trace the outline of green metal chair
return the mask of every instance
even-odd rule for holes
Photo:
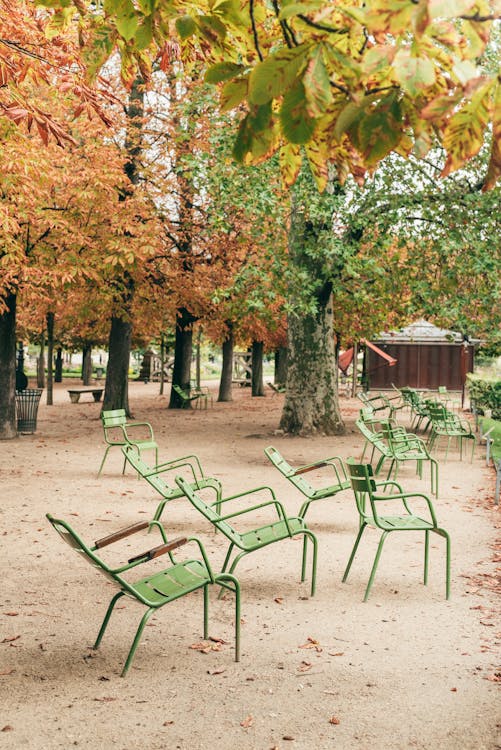
[[[435,513],[431,500],[424,494],[403,491],[400,485],[393,481],[376,482],[370,464],[358,464],[352,459],[348,459],[347,466],[360,520],[359,531],[342,580],[346,581],[360,541],[363,533],[368,526],[382,530],[382,532],[364,598],[367,602],[374,579],[385,539],[392,532],[405,532],[416,531],[425,533],[424,584],[428,582],[429,533],[433,532],[446,539],[446,599],[450,597],[450,539],[448,533],[437,525]],[[413,498],[419,498],[426,503],[429,514],[429,521],[412,513],[408,502]],[[401,507],[399,515],[381,515],[377,507],[380,502],[397,503]],[[386,494],[388,488],[393,491]]]
[[[312,566],[311,595],[313,596],[315,592],[317,557],[317,541],[315,535],[308,528],[302,517],[287,517],[283,506],[276,498],[272,489],[268,487],[260,487],[228,497],[222,498],[211,504],[207,504],[194,487],[181,477],[176,477],[176,482],[196,509],[218,530],[230,541],[221,573],[227,570],[234,548],[241,550],[234,558],[229,569],[231,575],[240,559],[246,555],[274,543],[300,535],[303,536],[302,568],[301,581],[305,581],[305,576],[307,557],[307,541],[310,540],[313,549]],[[243,516],[266,507],[273,507],[276,514],[276,519],[270,523],[247,531],[239,532],[227,521]],[[250,496],[259,493],[269,494],[271,498],[250,507],[241,508],[233,512],[221,515],[219,508],[225,503]]]
[[[186,467],[190,476],[190,481],[198,490],[210,488],[216,492],[216,504],[221,497],[221,484],[217,479],[205,477],[198,457],[194,455],[188,455],[151,467],[144,462],[132,446],[125,446],[121,448],[126,459],[139,476],[143,478],[161,495],[162,499],[156,509],[153,520],[159,521],[167,502],[185,496],[184,492],[176,486],[170,487],[160,475]]]
[[[235,660],[240,661],[240,588],[237,579],[229,573],[214,574],[212,570],[202,543],[195,537],[180,538],[168,542],[162,525],[156,521],[144,521],[118,531],[97,541],[90,547],[86,544],[67,522],[47,514],[47,518],[54,528],[68,544],[119,589],[110,602],[93,648],[98,649],[117,601],[123,596],[129,596],[148,608],[141,619],[121,674],[125,676],[131,665],[144,628],[152,614],[161,607],[185,595],[202,588],[204,592],[204,638],[208,638],[208,619],[209,585],[216,584],[235,592]],[[99,551],[104,547],[145,529],[152,530],[155,526],[159,530],[162,540],[162,544],[130,558],[128,562],[117,567],[111,567],[101,558]],[[164,554],[168,554],[171,565],[164,570],[152,572],[147,576],[134,581],[126,580],[123,575],[132,569]],[[191,559],[176,563],[171,552],[189,542],[197,543],[201,559]]]
[[[290,481],[307,499],[302,505],[298,513],[298,518],[304,518],[310,505],[314,501],[332,497],[341,491],[351,488],[342,459],[337,456],[328,458],[309,464],[294,468],[287,462],[276,448],[270,446],[264,449],[265,454],[282,475]],[[335,479],[334,484],[316,488],[304,479],[304,474],[313,471],[325,468],[330,470],[329,475],[333,472]]]
[[[445,406],[439,403],[429,403],[429,412],[431,423],[431,428],[428,442],[428,446],[430,450],[437,448],[441,437],[447,438],[444,460],[447,460],[449,448],[452,440],[456,439],[459,445],[460,460],[462,460],[463,448],[463,440],[470,440],[472,444],[471,459],[472,462],[476,444],[476,437],[469,423],[461,419],[458,415],[447,410]]]
[[[425,442],[419,437],[406,431],[402,426],[394,425],[389,421],[381,423],[381,436],[386,442],[390,450],[392,463],[386,479],[390,479],[392,467],[394,471],[393,479],[397,479],[399,464],[406,461],[415,461],[417,472],[421,479],[423,475],[423,463],[426,462],[430,465],[430,486],[431,492],[438,498],[438,463],[430,454]]]
[[[173,383],[172,388],[180,398],[181,402],[182,408],[190,408],[192,403],[194,403],[195,407],[202,409],[202,402],[206,410],[210,394],[197,387],[190,387],[189,391]]]
[[[125,409],[102,411],[101,416],[104,432],[104,438],[107,445],[98,473],[100,475],[110,449],[114,447],[132,446],[140,456],[142,451],[151,450],[155,451],[155,464],[158,463],[158,446],[154,439],[153,429],[148,422],[127,422],[127,418]],[[126,461],[124,461],[122,473],[125,473]],[[139,433],[140,437],[131,433]]]

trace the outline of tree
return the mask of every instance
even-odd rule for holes
[[[146,4],[111,0],[102,7],[88,0],[73,0],[86,40],[84,51],[93,75],[115,49],[121,54],[123,80],[130,85],[136,65],[147,79],[154,59],[168,67],[174,47],[169,35],[173,21],[180,37],[186,66],[202,57],[212,64],[205,77],[210,83],[222,83],[221,102],[226,109],[237,108],[238,131],[234,151],[237,158],[248,163],[281,150],[284,176],[291,182],[297,178],[304,152],[318,185],[323,189],[329,180],[329,164],[334,164],[341,183],[349,172],[361,179],[391,152],[424,156],[438,139],[448,152],[443,174],[448,175],[478,153],[491,126],[494,133],[485,187],[493,187],[501,172],[501,89],[497,74],[483,71],[481,65],[499,10],[495,0],[465,0],[453,4],[440,0],[397,0],[391,5],[386,0],[329,2],[313,0],[302,3],[249,3],[248,13],[233,3],[215,4],[201,0],[192,3]],[[73,14],[62,0],[38,0],[43,6],[55,7],[53,23],[72,24]]]

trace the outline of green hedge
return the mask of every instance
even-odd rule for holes
[[[490,379],[469,373],[467,376],[467,386],[471,402],[473,401],[478,412],[484,414],[486,409],[492,410],[492,418],[497,419],[501,419],[501,380],[492,378]]]

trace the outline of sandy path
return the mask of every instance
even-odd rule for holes
[[[307,521],[320,540],[317,594],[309,598],[309,582],[299,583],[301,542],[285,541],[244,559],[236,570],[242,586],[242,660],[233,662],[231,597],[220,602],[211,596],[211,634],[228,642],[207,655],[189,647],[201,640],[202,602],[198,593],[160,609],[148,627],[126,680],[119,675],[141,611],[130,601],[115,613],[98,653],[90,650],[113,589],[68,549],[47,524],[45,512],[66,518],[89,541],[153,514],[158,499],[146,484],[120,472],[120,453],[111,454],[101,479],[95,477],[104,449],[98,403],[70,404],[65,383],[57,392],[54,407],[40,406],[37,433],[0,443],[2,572],[3,590],[0,613],[0,748],[119,748],[123,750],[234,750],[365,748],[376,750],[411,748],[492,750],[501,747],[499,676],[500,649],[499,590],[496,586],[495,538],[500,513],[493,505],[493,472],[486,469],[480,448],[473,463],[458,461],[456,452],[440,469],[441,495],[435,503],[438,519],[452,537],[452,598],[445,601],[443,539],[432,539],[429,586],[421,586],[423,540],[398,534],[387,541],[369,602],[361,602],[379,536],[368,530],[346,584],[340,582],[357,530],[354,502],[349,491],[312,506]],[[207,472],[222,479],[227,494],[260,484],[271,484],[292,515],[302,499],[266,460],[262,449],[272,443],[293,463],[304,463],[332,455],[359,455],[362,442],[353,424],[358,402],[342,401],[348,429],[344,438],[286,438],[273,434],[280,417],[282,396],[251,399],[247,389],[236,389],[233,404],[217,404],[206,412],[170,412],[156,384],[131,383],[130,400],[136,418],[151,420],[164,460],[186,453],[198,454]],[[193,532],[203,540],[215,567],[221,566],[226,545],[184,500],[167,505],[163,520],[171,536]],[[405,466],[400,477],[406,488],[428,492],[430,485]]]

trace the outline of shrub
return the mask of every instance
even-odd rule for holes
[[[479,413],[484,414],[486,409],[492,410],[492,417],[495,419],[501,419],[501,380],[494,378],[488,378],[470,373],[467,376],[467,386],[471,402],[474,402],[476,408]]]

